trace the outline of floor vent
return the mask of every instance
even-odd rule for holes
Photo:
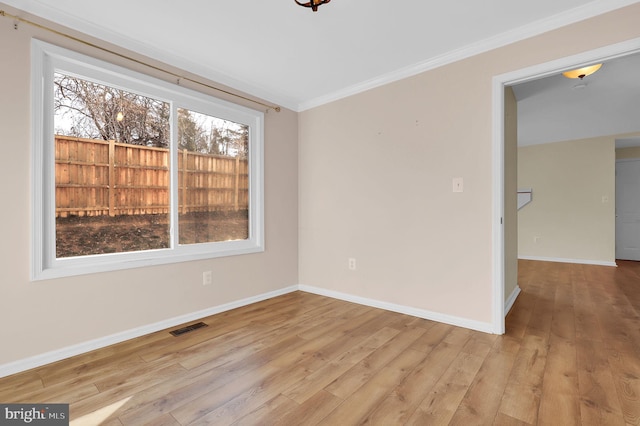
[[[174,336],[178,336],[206,326],[208,325],[203,322],[197,322],[199,323],[192,324],[179,329],[174,330],[169,333],[173,335]]]

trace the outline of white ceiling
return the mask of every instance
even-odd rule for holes
[[[612,135],[640,132],[640,52],[604,62],[599,71],[581,80],[564,78],[561,73],[512,86],[518,103],[518,142],[520,146]],[[629,137],[615,141],[617,147],[640,146],[640,137]]]
[[[639,0],[484,0],[433,1],[421,0],[334,0],[315,11],[295,5],[294,0],[111,0],[102,2],[81,0],[1,0],[6,4],[159,60],[294,110],[299,111],[546,31],[634,3]]]

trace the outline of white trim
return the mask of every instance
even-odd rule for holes
[[[168,51],[153,44],[145,43],[112,30],[108,25],[98,25],[79,18],[54,6],[37,1],[13,0],[2,0],[5,4],[39,17],[98,39],[164,63],[220,84],[254,96],[293,110],[297,107],[298,100],[292,97],[266,89],[263,84],[239,79],[225,72],[203,65],[193,58],[184,57],[177,50]]]
[[[0,365],[0,378],[41,366],[77,355],[152,333],[173,327],[244,306],[296,291],[298,287],[296,285],[269,292],[232,302],[150,324],[70,346],[6,364]]]
[[[399,313],[461,327],[488,333],[493,333],[492,324],[459,317],[430,311],[386,302],[317,287],[305,285],[299,285],[299,290],[332,298]]]
[[[605,266],[617,267],[616,262],[599,260],[582,259],[560,258],[553,257],[531,256],[518,256],[518,259],[525,260],[541,261],[552,262],[564,263],[583,264]]]
[[[471,44],[455,50],[371,79],[366,81],[313,99],[297,100],[292,96],[283,95],[265,89],[258,83],[241,80],[215,69],[201,65],[191,59],[180,56],[177,52],[167,52],[159,48],[119,34],[105,26],[95,26],[55,7],[36,1],[32,1],[25,5],[23,0],[3,0],[6,4],[113,44],[177,67],[220,83],[227,86],[275,103],[299,112],[347,97],[383,85],[390,83],[525,39],[637,3],[639,0],[597,0],[560,13]]]
[[[328,94],[312,99],[301,102],[297,110],[300,112],[344,98],[434,69],[535,36],[633,4],[639,0],[608,0],[606,1],[595,1],[550,17],[511,30],[429,59],[388,73]]]
[[[492,132],[493,136],[492,151],[492,190],[492,249],[493,257],[492,268],[493,286],[492,309],[492,326],[494,334],[505,334],[504,290],[505,286],[504,267],[505,252],[504,235],[504,157],[504,84],[494,77],[492,91]]]
[[[32,38],[32,156],[32,204],[31,281],[171,263],[261,252],[264,248],[264,113],[180,86],[113,64],[48,43]],[[67,73],[166,102],[171,108],[172,137],[170,143],[171,166],[170,173],[171,242],[168,248],[61,258],[56,258],[55,231],[55,190],[53,109],[53,71]],[[178,190],[177,179],[177,148],[175,142],[177,131],[176,108],[184,108],[245,125],[249,128],[250,135],[249,156],[249,237],[243,240],[212,242],[180,245],[176,222]]]
[[[492,287],[493,297],[493,331],[497,334],[503,334],[505,329],[504,324],[505,315],[504,310],[504,238],[501,220],[503,216],[504,194],[504,87],[558,73],[565,70],[582,66],[596,61],[600,62],[635,53],[640,52],[640,37],[582,53],[500,75],[494,76],[492,83],[492,158],[493,208],[492,227],[493,283]],[[602,264],[612,267],[615,263],[607,262]]]
[[[521,292],[521,288],[517,285],[516,286],[510,295],[505,302],[504,312],[505,316],[509,313],[518,296]]]
[[[385,310],[487,333],[495,333],[493,324],[474,320],[377,300],[307,285],[294,285],[288,287],[209,308],[106,336],[12,362],[0,365],[0,378],[28,370],[91,351],[190,322],[296,291],[302,291]],[[518,286],[511,295],[504,306],[507,313],[520,291]]]

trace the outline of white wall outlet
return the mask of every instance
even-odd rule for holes
[[[356,259],[354,258],[348,258],[348,266],[349,270],[356,270]]]
[[[540,236],[534,236],[534,243],[536,243],[537,244],[541,238]]]
[[[453,178],[452,182],[453,188],[453,192],[463,192],[463,178],[461,177],[456,177],[458,178]]]
[[[212,283],[212,271],[204,271],[202,275],[202,282],[203,286],[211,285]]]

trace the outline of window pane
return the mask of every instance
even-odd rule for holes
[[[170,247],[169,200],[169,119],[170,107],[168,103],[57,72],[54,77],[55,179],[56,231],[56,258],[62,258],[106,253],[129,252]]]
[[[179,243],[184,245],[189,244],[238,240],[245,240],[249,238],[249,175],[248,170],[249,130],[247,126],[185,109],[179,107],[178,114],[179,217],[178,225],[179,233]]]

